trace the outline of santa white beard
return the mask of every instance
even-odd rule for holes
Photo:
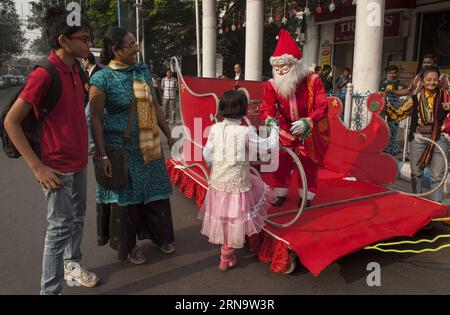
[[[299,61],[295,63],[294,62],[289,72],[283,75],[279,75],[273,68],[273,74],[274,84],[278,94],[283,97],[287,98],[293,93],[294,93],[299,83],[303,81],[307,77],[310,72],[310,70],[306,64],[302,61]]]

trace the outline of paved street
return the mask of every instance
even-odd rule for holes
[[[289,294],[450,294],[450,249],[418,255],[385,254],[363,250],[343,258],[329,267],[316,278],[301,267],[293,274],[288,276],[272,272],[266,264],[259,262],[244,249],[238,252],[239,264],[237,268],[226,273],[218,271],[218,247],[208,244],[207,239],[199,233],[200,221],[196,219],[196,208],[194,202],[185,198],[175,186],[172,201],[177,252],[166,256],[146,242],[144,250],[148,262],[141,266],[135,266],[127,262],[118,261],[115,253],[109,246],[97,247],[96,242],[95,184],[93,168],[90,161],[88,185],[88,205],[83,246],[84,263],[101,277],[101,285],[94,289],[78,288],[65,288],[64,294]],[[1,151],[0,159],[0,294],[37,294],[39,290],[43,246],[46,224],[43,195],[32,174],[23,161],[8,159]],[[381,266],[381,287],[369,287],[366,283],[366,278],[369,273],[366,269],[368,262],[378,262]],[[450,229],[438,224],[432,230],[420,232],[418,236],[430,238],[439,233],[449,233]],[[0,107],[12,92],[0,89]]]

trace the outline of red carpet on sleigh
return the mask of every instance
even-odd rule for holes
[[[285,271],[289,263],[289,248],[295,251],[303,265],[315,276],[332,263],[338,259],[372,244],[395,237],[411,236],[421,228],[429,223],[432,218],[447,216],[447,207],[427,200],[395,193],[390,195],[381,196],[317,209],[305,210],[298,221],[293,225],[287,228],[279,229],[266,225],[263,233],[254,236],[249,239],[250,250],[257,252],[260,260],[271,264],[271,269],[277,272]],[[319,181],[318,194],[313,202],[313,206],[345,199],[369,195],[388,190],[380,186],[361,182],[344,180],[341,175],[322,168],[319,173]],[[181,163],[173,160],[167,160],[167,167],[172,180],[188,198],[196,198],[197,206],[201,205],[205,197],[207,184],[199,175],[201,171],[174,168]],[[296,191],[297,183],[293,179],[287,202],[283,208],[271,208],[269,213],[297,208],[297,195]],[[288,215],[273,219],[276,223],[287,223],[295,215]],[[270,186],[271,174],[264,174],[263,177]]]

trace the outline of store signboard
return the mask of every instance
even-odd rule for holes
[[[332,63],[332,45],[330,44],[323,44],[320,49],[320,64],[321,66],[326,65],[331,65]]]
[[[355,37],[355,20],[351,20],[345,22],[335,23],[334,39],[334,43],[353,42]],[[401,27],[401,12],[389,14],[385,14],[384,24],[384,37],[396,37],[400,36]]]

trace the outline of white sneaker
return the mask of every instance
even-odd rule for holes
[[[97,275],[89,271],[83,266],[78,263],[70,263],[64,266],[64,278],[66,281],[68,286],[82,286],[91,288],[97,286],[99,282],[99,279]]]
[[[129,256],[128,259],[131,263],[138,265],[144,264],[146,261],[146,260],[144,256],[140,247],[136,246],[135,246]]]

